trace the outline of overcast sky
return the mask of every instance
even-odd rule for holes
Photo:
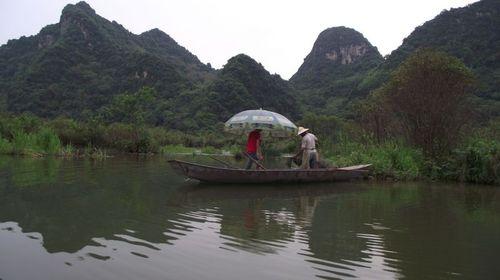
[[[155,28],[161,29],[194,54],[204,63],[210,62],[214,68],[221,68],[232,56],[242,53],[248,54],[263,65],[270,72],[279,74],[287,80],[295,73],[305,57],[309,53],[318,34],[326,28],[337,26],[345,26],[353,28],[360,32],[385,56],[399,46],[405,38],[418,26],[438,15],[442,10],[464,6],[477,1],[473,0],[421,0],[417,1],[401,0],[318,0],[301,1],[287,0],[249,0],[245,1],[233,0],[146,0],[136,1],[114,0],[86,0],[100,16],[116,21],[132,32],[136,34]],[[46,25],[58,22],[62,9],[66,4],[79,2],[64,0],[0,0],[0,45],[5,44],[8,40],[36,34]]]

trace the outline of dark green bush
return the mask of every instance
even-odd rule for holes
[[[493,140],[475,139],[463,147],[455,149],[448,159],[442,165],[443,167],[439,175],[446,179],[475,183],[492,184],[500,184],[500,142]]]

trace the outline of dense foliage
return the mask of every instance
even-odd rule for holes
[[[75,5],[68,5],[64,9],[59,23],[45,27],[38,35],[11,41],[0,48],[0,110],[17,113],[30,112],[38,116],[53,118],[62,116],[84,121],[99,120],[106,123],[118,122],[162,126],[185,131],[209,130],[226,120],[237,111],[260,108],[278,111],[295,118],[301,115],[292,92],[292,88],[277,75],[272,75],[264,69],[262,65],[245,55],[235,56],[218,72],[203,64],[193,55],[160,30],[154,29],[139,35],[134,35],[115,22],[110,22],[99,16],[84,1]]]
[[[43,117],[56,117],[61,115],[81,119],[85,119],[96,110],[108,104],[115,95],[125,92],[134,92],[145,86],[153,87],[163,99],[177,96],[179,91],[190,89],[193,85],[210,79],[214,74],[214,70],[203,64],[195,57],[166,34],[155,29],[136,36],[115,22],[110,22],[99,16],[84,1],[74,5],[67,5],[64,9],[59,23],[44,27],[38,35],[10,41],[0,48],[0,93],[6,110],[18,113],[27,111]]]
[[[244,110],[261,108],[282,113],[294,121],[300,116],[300,109],[293,95],[291,94],[292,90],[288,84],[277,75],[272,75],[260,64],[248,56],[241,54],[230,59],[214,80],[198,87],[194,90],[183,92],[173,100],[175,114],[172,121],[168,123],[169,127],[184,130],[211,129],[215,124],[227,121],[234,114]]]

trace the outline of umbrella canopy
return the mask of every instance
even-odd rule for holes
[[[238,113],[229,119],[225,124],[225,131],[238,135],[247,134],[255,129],[262,129],[262,135],[274,137],[288,137],[292,135],[296,132],[297,128],[292,122],[282,115],[274,112],[260,109],[261,110],[249,110]]]

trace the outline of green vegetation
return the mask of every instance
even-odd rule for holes
[[[398,141],[389,141],[382,144],[377,144],[371,140],[367,143],[362,143],[350,140],[344,136],[339,142],[334,145],[331,149],[326,151],[325,156],[336,166],[347,166],[370,163],[373,164],[373,175],[379,178],[389,178],[413,180],[425,177],[422,170],[424,159],[422,152],[416,149],[409,147]]]
[[[476,129],[470,134],[471,136],[460,146],[452,151],[448,156],[437,163],[427,166],[427,172],[429,177],[439,179],[461,181],[490,184],[495,184],[500,185],[500,136],[500,119],[483,128]]]
[[[449,180],[493,184],[500,184],[500,122],[492,121],[489,126],[473,130],[469,136],[447,155],[436,159],[426,157],[422,150],[406,143],[404,139],[396,140],[389,138],[379,143],[372,134],[364,132],[357,123],[332,117],[307,114],[300,124],[311,128],[320,140],[319,146],[322,158],[337,166],[344,166],[368,163],[373,163],[373,175],[381,179],[409,180],[420,179]],[[70,119],[43,120],[29,115],[13,116],[3,115],[0,119],[0,154],[17,154],[33,156],[51,155],[68,156],[82,156],[95,159],[101,159],[108,156],[108,150],[113,152],[157,153],[218,154],[228,150],[234,155],[244,148],[244,138],[231,138],[219,133],[210,134],[190,135],[157,127],[139,127],[133,124],[115,123],[110,124],[78,122]],[[297,137],[284,141],[276,141],[264,139],[263,150],[268,157],[296,151],[301,139]]]
[[[361,121],[367,130],[376,135],[378,140],[394,136],[404,138],[408,143],[423,150],[424,154],[434,157],[448,153],[459,142],[466,125],[472,121],[470,103],[473,81],[472,73],[460,60],[445,53],[428,49],[422,49],[415,52],[394,71],[390,80],[383,86],[375,91],[369,99],[362,103],[360,109]]]
[[[451,9],[443,11],[433,19],[416,28],[408,37],[404,39],[403,44],[391,53],[381,67],[377,68],[375,82],[369,86],[367,90],[374,90],[390,79],[390,73],[396,69],[404,61],[417,50],[421,48],[431,48],[439,50],[459,59],[472,71],[476,79],[477,86],[474,93],[477,98],[472,104],[481,108],[478,112],[482,118],[487,118],[500,116],[500,61],[498,57],[498,49],[500,49],[500,3],[496,0],[481,0],[462,8]]]
[[[13,119],[5,118],[0,119],[0,153],[5,154],[14,154],[40,156],[40,155],[47,154],[51,155],[56,154],[62,149],[62,144],[59,138],[51,128],[41,126],[41,124],[36,118],[32,118],[25,116]]]
[[[92,158],[103,158],[107,156],[106,149],[111,152],[140,153],[220,153],[227,151],[234,153],[238,151],[238,147],[242,147],[244,139],[238,139],[231,137],[222,137],[216,132],[206,132],[196,135],[192,135],[159,127],[150,127],[142,125],[123,123],[80,122],[65,118],[59,118],[52,120],[45,120],[32,115],[23,114],[19,116],[7,115],[0,115],[0,154],[30,155],[35,156],[48,155],[71,156],[84,156]]]
[[[500,184],[500,136],[500,120],[493,121],[486,127],[473,129],[456,147],[445,155],[435,158],[430,157],[424,153],[422,149],[411,145],[403,139],[389,138],[379,143],[374,135],[363,131],[356,123],[337,120],[336,132],[330,135],[321,133],[321,129],[312,131],[319,137],[319,150],[322,158],[335,166],[346,166],[369,163],[373,164],[373,175],[380,179],[409,180],[423,179],[453,181],[487,184]],[[308,127],[314,127],[314,123],[323,118],[308,115],[309,122],[300,123]]]
[[[300,111],[290,86],[277,75],[272,75],[253,59],[243,54],[232,57],[220,72],[202,63],[186,49],[180,46],[168,35],[157,29],[138,35],[130,33],[120,25],[102,18],[85,2],[65,6],[59,23],[45,27],[39,34],[10,41],[0,48],[0,110],[16,114],[28,112],[43,118],[56,118],[61,116],[87,123],[97,120],[104,123],[131,123],[143,126],[161,126],[189,133],[201,130],[209,131],[219,123],[226,120],[237,110],[262,108],[282,112],[290,117],[300,117]]]
[[[374,174],[381,177],[394,177],[398,179],[413,179],[425,177],[433,179],[462,181],[478,183],[495,184],[500,183],[500,127],[498,121],[492,121],[487,127],[473,126],[469,104],[473,81],[472,75],[461,61],[442,52],[426,49],[415,52],[395,71],[389,81],[358,106],[358,118],[356,122],[344,122],[334,117],[306,115],[303,121],[304,126],[309,126],[319,133],[324,155],[340,166],[370,162],[374,165]]]

